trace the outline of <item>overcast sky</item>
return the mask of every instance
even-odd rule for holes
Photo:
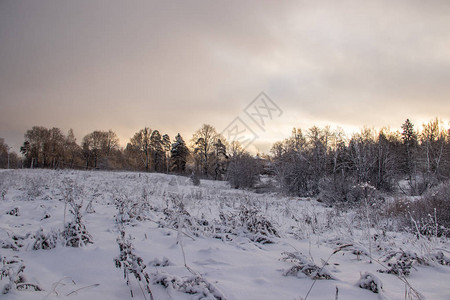
[[[253,144],[262,151],[267,152],[271,142],[287,137],[293,127],[308,128],[315,124],[337,126],[350,130],[364,126],[398,128],[406,118],[411,118],[419,129],[422,123],[437,116],[448,122],[450,115],[450,1],[225,1],[13,1],[1,0],[0,5],[0,134],[17,152],[25,131],[35,125],[60,128],[65,132],[72,127],[79,141],[86,134],[95,130],[115,130],[124,146],[134,133],[145,126],[167,133],[172,137],[179,132],[188,141],[194,131],[204,123],[209,123],[220,131],[239,115],[260,137]],[[283,112],[281,117],[268,121],[264,132],[260,130],[243,115],[244,108],[263,90]]]

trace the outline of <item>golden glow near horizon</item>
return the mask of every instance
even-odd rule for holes
[[[450,52],[446,50],[450,44],[450,1],[395,1],[379,0],[367,2],[348,0],[306,2],[236,1],[192,2],[140,1],[124,6],[122,2],[113,0],[107,3],[70,1],[19,1],[4,0],[0,4],[0,136],[18,152],[25,131],[35,125],[61,128],[64,132],[73,127],[79,142],[84,135],[96,130],[114,130],[124,147],[134,133],[145,126],[167,133],[173,138],[179,131],[186,140],[204,123],[213,125],[220,133],[263,90],[284,112],[282,118],[276,120],[263,132],[258,133],[259,138],[254,147],[266,153],[272,142],[288,137],[293,127],[307,129],[314,125],[340,127],[350,134],[365,126],[378,129],[387,126],[396,130],[409,117],[418,129],[438,116],[448,128],[450,116]]]

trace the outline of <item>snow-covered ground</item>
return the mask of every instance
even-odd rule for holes
[[[156,299],[305,299],[383,299],[406,299],[422,297],[428,299],[450,299],[450,244],[443,238],[418,239],[412,234],[389,231],[387,221],[376,216],[376,209],[368,211],[352,210],[345,212],[325,207],[314,199],[289,198],[274,194],[255,194],[250,192],[230,189],[226,183],[202,180],[200,186],[194,186],[186,177],[159,174],[34,170],[9,170],[0,172],[0,250],[2,274],[0,289],[10,286],[11,290],[1,297],[5,299],[52,299],[68,297],[75,299],[130,299],[132,291],[134,299],[150,299],[150,295],[145,289],[147,275],[152,296]],[[80,235],[68,236],[64,225],[74,221],[73,207],[78,207],[84,225],[93,242],[80,247],[63,246],[68,240],[75,241]],[[360,287],[364,283],[375,290],[379,289],[379,294]],[[401,269],[408,274],[391,274]],[[134,274],[140,275],[141,282],[137,280]]]

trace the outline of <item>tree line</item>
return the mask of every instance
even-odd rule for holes
[[[188,143],[178,133],[172,141],[168,134],[163,134],[159,131],[146,127],[135,133],[130,139],[125,148],[121,148],[118,137],[114,131],[94,131],[84,136],[80,144],[78,144],[71,128],[66,135],[58,128],[47,128],[40,126],[35,126],[25,132],[25,140],[20,150],[23,155],[23,167],[30,168],[53,168],[123,170],[188,174],[195,173],[198,177],[220,180],[224,180],[229,169],[238,168],[229,163],[233,160],[253,160],[252,156],[246,152],[236,142],[229,145],[213,126],[205,124],[196,131]]]
[[[179,160],[186,161],[189,151],[181,135],[177,135],[173,144],[167,134],[161,135],[159,131],[146,127],[135,133],[125,148],[120,147],[119,139],[114,131],[93,131],[82,138],[81,143],[78,143],[71,128],[66,135],[58,128],[47,128],[40,126],[34,126],[24,134],[25,140],[20,150],[23,155],[23,166],[29,168],[55,168],[118,170],[148,171],[159,172],[184,171],[184,166]]]
[[[25,140],[20,150],[23,155],[22,162],[16,154],[9,152],[9,147],[0,138],[0,167],[5,168],[9,157],[10,167],[17,167],[20,162],[24,168],[53,168],[123,170],[188,174],[218,180],[228,180],[233,187],[240,188],[252,187],[259,182],[261,173],[276,179],[278,187],[286,194],[298,196],[315,196],[320,194],[326,201],[351,201],[358,197],[354,192],[353,186],[363,183],[368,183],[377,189],[385,191],[402,190],[406,193],[419,195],[432,186],[449,179],[450,169],[450,132],[436,119],[424,124],[422,130],[415,129],[413,123],[408,119],[402,124],[401,131],[393,132],[386,128],[377,131],[364,127],[360,132],[347,136],[342,129],[331,130],[328,126],[321,128],[314,126],[304,132],[300,129],[293,129],[290,137],[273,144],[269,155],[251,155],[236,142],[227,142],[216,130],[213,126],[205,124],[193,134],[187,144],[179,133],[173,139],[157,130],[146,127],[133,134],[125,148],[120,148],[119,139],[114,131],[94,131],[84,136],[78,144],[72,129],[65,134],[58,128],[47,128],[40,126],[35,126],[25,132]]]
[[[20,168],[21,166],[21,160],[19,156],[14,152],[9,151],[11,148],[6,144],[3,138],[0,138],[0,168]]]
[[[271,150],[272,155],[271,159],[273,172],[277,177],[283,191],[291,195],[304,196],[314,196],[318,195],[328,202],[341,201],[348,202],[358,200],[361,196],[360,191],[354,187],[363,184],[369,184],[379,190],[388,192],[399,190],[411,195],[419,195],[429,188],[441,182],[449,180],[450,172],[450,130],[446,130],[437,119],[424,124],[421,131],[416,130],[412,122],[408,118],[401,126],[402,130],[394,132],[384,128],[378,131],[366,128],[348,138],[342,130],[332,130],[328,127],[321,128],[314,126],[303,133],[301,129],[293,129],[291,137],[274,144]]]

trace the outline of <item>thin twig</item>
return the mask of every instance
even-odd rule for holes
[[[416,295],[420,300],[425,299],[425,297],[418,291],[413,287],[411,285],[404,275],[402,276],[401,276],[397,274],[392,274],[394,275],[400,280],[406,284]],[[390,269],[378,260],[373,258],[374,257],[368,257],[380,265],[387,270],[389,270]],[[368,256],[367,254],[366,256]]]
[[[345,248],[352,246],[352,244],[346,244],[334,249],[334,250],[329,256],[320,269],[317,273],[318,274],[320,274],[325,266],[329,263],[328,262],[333,255]],[[308,291],[304,299],[305,300],[307,299],[311,291],[315,284],[318,279],[318,277],[316,277],[313,282]]]
[[[101,284],[93,284],[88,286],[82,287],[72,291],[65,296],[70,296],[71,294],[75,294],[79,291],[85,289],[93,287],[96,287],[100,285]]]

